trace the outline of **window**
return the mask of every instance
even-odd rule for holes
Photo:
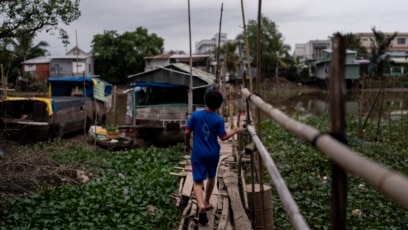
[[[405,45],[406,43],[406,38],[397,38],[397,44],[400,45]]]

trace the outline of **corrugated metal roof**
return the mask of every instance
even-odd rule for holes
[[[159,54],[161,55],[149,56],[143,58],[145,59],[168,59],[173,55],[171,54]]]
[[[65,55],[63,56],[42,56],[27,60],[22,63],[25,64],[41,64],[50,63],[51,60],[56,59],[79,59],[81,60],[90,57],[89,55]]]
[[[188,85],[188,79],[190,71],[190,66],[186,64],[182,63],[174,63],[164,67],[160,67],[155,69],[140,73],[127,76],[129,79],[136,78],[139,80],[153,82],[162,82],[171,83],[175,84]],[[193,87],[205,85],[209,85],[214,84],[215,79],[215,75],[200,70],[196,68],[192,68],[193,83]],[[174,76],[182,76],[178,77],[174,78]],[[164,71],[166,72],[159,72]]]
[[[392,57],[388,59],[390,60],[388,61],[400,64],[406,64],[408,63],[408,59],[404,57]]]
[[[38,57],[24,61],[23,64],[42,64],[49,63],[50,61],[50,57],[48,56],[41,56],[39,57]]]
[[[213,84],[215,80],[215,75],[212,74],[204,71],[202,71],[196,68],[192,68],[192,75],[198,77],[209,84]],[[182,63],[173,63],[171,65],[187,73],[190,73],[190,66],[186,64]]]
[[[181,59],[179,58],[183,59],[191,57],[189,56],[191,55],[183,54],[173,54],[169,53],[171,54],[163,54],[152,56],[148,56],[143,59]],[[199,58],[209,57],[209,54],[194,54],[193,53],[192,58],[196,59]]]

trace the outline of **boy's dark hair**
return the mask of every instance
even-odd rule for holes
[[[215,110],[219,108],[221,105],[223,101],[223,97],[221,93],[217,91],[213,90],[211,90],[206,93],[204,97],[204,101],[207,107],[211,109],[211,110]]]

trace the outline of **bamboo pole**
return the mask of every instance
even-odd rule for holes
[[[256,88],[256,92],[260,92],[261,64],[261,45],[262,25],[261,21],[262,17],[262,0],[258,0],[257,30],[257,65]],[[260,158],[260,154],[257,154],[255,160],[258,162],[257,169],[258,180],[260,184],[261,200],[262,200],[261,205],[263,219],[266,220],[265,213],[265,204],[264,191],[263,170],[263,166]],[[256,118],[257,120],[256,125],[259,138],[262,141],[261,115],[260,109],[256,107]],[[263,225],[264,223],[264,229],[266,229],[266,223],[264,220]]]
[[[6,98],[7,96],[7,83],[6,79],[4,75],[3,64],[0,65],[1,69],[1,73],[2,83],[3,93],[3,97]]]
[[[217,46],[218,48],[217,56],[216,58],[217,62],[216,69],[216,82],[217,88],[218,88],[221,82],[220,78],[219,69],[220,64],[219,63],[220,49],[221,31],[222,20],[223,8],[223,2],[221,5],[220,21],[219,24],[218,42]]]
[[[241,92],[248,100],[252,102],[284,129],[316,147],[320,151],[345,170],[364,180],[379,190],[390,198],[399,203],[403,206],[408,208],[408,179],[406,176],[382,166],[378,163],[370,159],[363,156],[359,153],[354,151],[346,145],[338,141],[328,134],[321,132],[315,128],[292,119],[279,110],[275,108],[271,105],[266,103],[259,97],[249,92],[247,89],[243,88]]]
[[[191,32],[191,25],[190,6],[190,0],[188,0],[188,16],[189,34],[189,59],[190,73],[189,80],[188,99],[188,116],[190,116],[192,114],[193,110],[193,94],[192,90],[193,85],[192,68],[192,51]]]
[[[333,40],[333,55],[330,67],[329,91],[330,93],[330,108],[329,106],[331,125],[331,131],[335,138],[341,142],[346,143],[345,130],[345,93],[346,95],[344,83],[346,47],[346,38],[337,33]],[[347,221],[346,217],[347,195],[347,172],[337,165],[335,162],[331,161],[331,169],[332,175],[331,188],[331,229],[346,229],[346,225]]]
[[[247,128],[252,137],[252,139],[265,165],[265,166],[269,173],[279,195],[284,205],[285,210],[292,223],[295,227],[295,229],[309,229],[307,224],[291,194],[279,172],[273,160],[268,152],[257,135],[255,130],[252,125],[248,125]]]
[[[249,80],[249,88],[252,92],[253,88],[253,84],[251,66],[249,53],[249,45],[247,33],[246,23],[243,0],[241,0],[241,7],[243,24],[244,36],[245,45],[246,49],[246,63]]]

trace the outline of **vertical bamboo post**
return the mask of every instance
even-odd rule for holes
[[[188,117],[192,114],[193,110],[193,94],[192,90],[193,85],[192,70],[192,53],[191,34],[191,25],[190,6],[190,0],[188,0],[188,16],[189,34],[189,57],[190,73],[189,80],[188,99]]]
[[[247,34],[246,22],[244,10],[243,0],[241,0],[241,7],[243,23],[244,34],[244,38],[246,50],[246,58],[245,63],[247,67],[248,74],[249,80],[249,90],[252,91],[253,89],[253,83],[252,76],[251,65],[249,59],[250,58],[249,53],[249,44]]]
[[[340,141],[346,143],[345,130],[345,87],[344,82],[346,47],[346,38],[337,33],[333,39],[333,54],[330,69],[329,89],[330,95],[330,105],[329,111],[331,123],[330,128],[333,136]],[[331,200],[332,198],[331,211],[331,229],[334,230],[346,229],[346,217],[347,195],[347,173],[335,163],[332,160],[331,164],[332,180]]]
[[[5,77],[4,78],[3,64],[1,64],[1,73],[3,93],[3,97],[6,98],[7,96],[7,89],[6,85],[7,85]]]
[[[261,51],[262,51],[261,47],[262,25],[261,21],[262,17],[262,0],[258,0],[258,14],[257,43],[257,71],[256,86],[256,90],[259,94],[260,90],[260,86],[261,70],[260,72],[261,64]],[[262,201],[261,204],[263,219],[266,220],[265,203],[264,190],[263,171],[263,167],[262,156],[261,158],[258,152],[257,156],[258,164],[258,171],[260,187],[261,197]],[[257,122],[257,130],[259,139],[262,141],[261,117],[261,111],[258,107],[256,110]],[[266,229],[266,223],[264,220],[263,225],[264,223],[264,229]]]
[[[216,68],[216,83],[218,89],[219,85],[221,82],[219,74],[219,69],[220,63],[219,65],[220,48],[221,32],[222,19],[223,7],[223,2],[221,5],[221,10],[219,26],[218,41],[218,45],[217,43],[218,50],[216,59],[217,63]]]

